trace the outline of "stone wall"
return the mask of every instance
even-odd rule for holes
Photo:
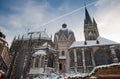
[[[120,62],[120,49],[115,47],[114,45],[115,54],[116,53],[115,55],[117,56],[113,56],[112,53],[110,46],[102,45],[104,46],[99,46],[91,47],[93,46],[89,47],[83,47],[73,48],[69,50],[69,54],[70,60],[69,59],[70,65],[70,70],[74,71],[75,65],[75,63],[77,63],[77,71],[80,72],[84,72],[82,71],[89,72],[96,66],[105,65],[114,63],[114,57],[117,57],[118,59],[117,63],[118,62]],[[77,61],[77,62],[75,62],[74,51],[75,50],[76,50],[77,58],[76,57]],[[84,50],[83,53],[84,51],[84,56],[83,58],[82,49]],[[84,68],[85,70],[82,69]],[[84,57],[84,61],[83,59]]]
[[[18,39],[14,40],[11,46],[11,49],[10,49],[12,56],[13,54],[12,61],[14,61],[12,64],[12,68],[11,69],[13,70],[9,71],[12,73],[10,75],[10,79],[26,79],[27,73],[29,72],[31,61],[31,55],[35,52],[35,48],[39,46],[40,46],[46,42],[47,42],[53,46],[53,44],[51,40],[37,39],[26,39],[28,40],[21,39]]]

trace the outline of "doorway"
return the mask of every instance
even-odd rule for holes
[[[60,72],[62,69],[62,64],[60,62],[59,67]]]

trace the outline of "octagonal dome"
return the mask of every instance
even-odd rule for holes
[[[72,31],[67,28],[67,24],[62,24],[62,28],[57,32],[55,33],[55,37],[58,41],[60,37],[63,33],[64,35],[68,40],[72,35],[75,39],[74,35],[73,31]]]

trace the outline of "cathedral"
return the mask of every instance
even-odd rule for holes
[[[108,65],[114,63],[119,63],[120,61],[120,44],[100,36],[96,21],[95,21],[94,17],[92,20],[91,18],[88,11],[86,7],[85,8],[85,13],[84,28],[84,32],[85,40],[83,41],[76,41],[75,36],[73,31],[69,29],[68,28],[67,24],[62,24],[62,28],[57,31],[54,35],[54,43],[51,36],[50,38],[46,32],[47,31],[32,32],[28,32],[28,33],[14,38],[13,42],[10,49],[10,52],[12,56],[12,65],[10,66],[9,75],[8,73],[9,79],[32,79],[38,77],[38,79],[40,78],[44,78],[41,76],[49,76],[52,74],[50,73],[60,74],[65,73],[69,74],[74,73],[90,73],[93,69],[94,67],[104,65]]]
[[[56,32],[54,37],[55,49],[58,50],[58,54],[59,58],[58,57],[59,65],[59,71],[62,72],[66,72],[66,71],[67,65],[66,67],[67,63],[66,60],[67,58],[68,50],[73,42],[75,41],[75,37],[73,31],[72,31],[67,28],[67,24],[63,24],[61,29],[57,32]]]
[[[114,63],[116,63],[120,62],[120,44],[118,43],[105,38],[101,37],[98,30],[97,24],[94,18],[92,20],[91,18],[88,11],[86,7],[85,8],[85,14],[84,27],[84,31],[85,41],[75,41],[74,32],[70,31],[72,30],[67,29],[67,24],[63,24],[61,29],[57,32],[56,32],[54,37],[55,49],[58,50],[59,56],[59,72],[65,73],[63,72],[69,73],[73,72],[74,73],[90,73],[93,69],[94,67],[102,65],[106,65]]]
[[[8,74],[9,79],[32,79],[36,77],[43,76],[44,74],[48,74],[54,71],[55,71],[56,67],[56,63],[53,62],[57,62],[57,56],[55,52],[57,51],[55,50],[54,49],[54,45],[51,39],[46,32],[47,31],[40,31],[38,32],[30,32],[20,36],[19,34],[19,36],[14,38],[13,42],[10,49],[12,56],[13,54],[12,60],[11,67],[9,71],[10,71],[9,76]],[[48,71],[50,72],[47,72]]]
[[[67,67],[68,67],[67,71],[69,72],[73,72],[78,73],[76,72],[85,73],[90,73],[93,69],[94,67],[102,65],[106,65],[114,63],[116,63],[120,62],[120,44],[105,38],[101,37],[98,30],[97,25],[97,24],[94,18],[93,17],[93,21],[91,18],[86,7],[85,8],[85,14],[84,27],[84,31],[85,41],[75,41],[70,47],[68,51],[69,53],[68,52],[68,57],[66,61],[67,62],[69,62]]]

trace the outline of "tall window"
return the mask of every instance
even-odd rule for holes
[[[60,62],[59,66],[59,70],[62,70],[62,64]]]
[[[110,54],[110,50],[108,49],[100,48],[95,52],[94,56],[95,62],[97,66],[100,65],[105,65],[113,63],[112,62]]]
[[[120,50],[119,49],[115,49],[116,55],[120,63]]]
[[[34,62],[34,57],[31,58],[30,66],[31,68],[35,65],[33,64]]]
[[[65,52],[63,50],[61,53],[62,56],[65,56]]]
[[[38,67],[39,63],[39,57],[36,57],[35,63],[35,67]]]

